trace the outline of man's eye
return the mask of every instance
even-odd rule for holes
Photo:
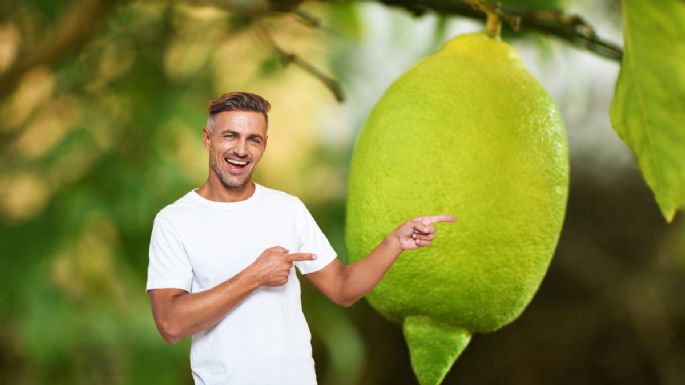
[[[261,142],[259,138],[253,138],[251,139],[253,143],[259,144]]]

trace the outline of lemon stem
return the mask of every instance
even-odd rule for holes
[[[491,9],[486,11],[487,16],[486,23],[486,33],[492,38],[496,39],[500,39],[501,27],[501,23],[500,19],[498,15],[494,10]]]
[[[477,10],[486,14],[486,26],[485,31],[487,35],[494,39],[500,39],[501,28],[501,24],[499,4],[495,5],[488,3],[483,2],[479,0],[467,0],[467,2],[473,9]]]

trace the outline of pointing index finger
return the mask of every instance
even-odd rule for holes
[[[291,254],[287,254],[287,256],[288,260],[293,261],[303,261],[314,260],[316,259],[316,255],[311,253],[289,253]]]
[[[419,217],[421,222],[425,225],[429,225],[436,222],[452,222],[456,221],[456,218],[452,216],[442,215],[438,215],[434,216],[429,216]]]

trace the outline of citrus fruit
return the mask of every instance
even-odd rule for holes
[[[550,96],[527,70],[513,46],[480,33],[459,36],[449,41],[437,52],[425,58],[398,78],[387,90],[370,114],[357,139],[352,157],[348,184],[346,240],[351,262],[364,258],[384,237],[401,223],[416,216],[443,214],[457,217],[457,222],[442,227],[430,247],[402,254],[379,284],[367,297],[371,305],[386,317],[402,324],[414,371],[421,385],[439,384],[453,363],[469,342],[472,334],[491,332],[514,320],[529,303],[544,277],[557,243],[564,219],[568,188],[568,150],[566,132],[558,109]]]

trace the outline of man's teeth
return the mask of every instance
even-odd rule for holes
[[[249,162],[244,162],[231,160],[227,159],[228,162],[234,165],[240,166],[244,166]]]

